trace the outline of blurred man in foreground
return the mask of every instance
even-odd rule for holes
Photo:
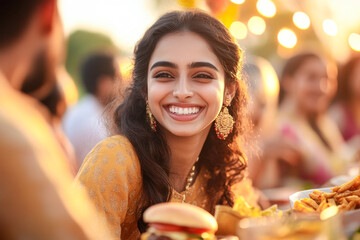
[[[56,0],[2,0],[0,6],[0,172],[0,239],[108,239],[107,233],[98,220],[92,207],[87,201],[85,193],[72,188],[71,174],[66,166],[66,156],[56,140],[50,127],[44,116],[47,110],[37,101],[33,98],[20,92],[25,77],[31,70],[33,61],[40,56],[45,57],[46,61],[46,77],[39,90],[39,94],[50,91],[54,85],[53,78],[54,69],[62,51],[62,29],[56,5]]]

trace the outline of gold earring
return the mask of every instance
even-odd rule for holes
[[[215,130],[218,138],[222,140],[225,140],[228,136],[231,132],[232,133],[234,122],[233,117],[230,115],[227,107],[230,106],[230,101],[231,101],[230,97],[227,97],[224,105],[223,108],[215,120]]]
[[[156,131],[157,124],[156,121],[153,116],[153,115],[150,110],[149,105],[147,100],[146,103],[146,108],[147,120],[149,123],[151,128],[155,133]]]

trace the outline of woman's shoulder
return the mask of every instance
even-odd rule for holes
[[[98,143],[103,147],[114,148],[116,148],[131,147],[132,149],[132,145],[126,136],[122,135],[114,135],[105,139]]]
[[[110,137],[103,140],[96,145],[86,157],[84,163],[82,167],[87,166],[88,167],[94,165],[100,166],[107,167],[111,169],[125,168],[129,169],[130,168],[136,171],[140,171],[140,165],[135,149],[126,136],[120,135],[115,135]]]
[[[125,152],[129,154],[127,155],[136,155],[133,146],[126,136],[120,135],[114,135],[103,140],[97,144],[89,154],[95,153],[97,154],[100,152],[104,154],[113,155],[114,153]]]

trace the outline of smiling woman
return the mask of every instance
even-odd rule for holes
[[[242,53],[226,28],[217,20],[202,12],[195,11],[173,12],[164,15],[148,29],[135,48],[135,59],[132,84],[126,93],[124,101],[118,106],[113,114],[114,131],[115,135],[98,144],[88,155],[76,179],[85,186],[98,207],[105,215],[115,237],[125,239],[137,239],[146,227],[142,219],[142,214],[149,206],[162,202],[185,202],[199,206],[213,214],[216,204],[233,205],[233,200],[236,194],[232,187],[243,179],[243,173],[246,166],[246,159],[238,144],[249,126],[245,112],[247,100],[245,85],[240,76]]]
[[[168,34],[159,41],[153,53],[149,64],[151,67],[148,74],[148,99],[150,110],[163,128],[167,139],[171,139],[172,135],[179,136],[189,136],[198,135],[199,141],[204,142],[212,123],[220,111],[223,103],[224,90],[225,86],[224,71],[218,59],[204,39],[195,33],[185,31]],[[232,97],[229,89],[225,95]]]

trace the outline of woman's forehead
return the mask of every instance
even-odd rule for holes
[[[152,54],[150,61],[150,65],[157,61],[169,61],[175,63],[182,64],[196,62],[209,62],[217,66],[222,68],[220,61],[212,50],[210,46],[204,38],[197,34],[192,32],[186,31],[182,31],[168,34],[161,38],[157,44]]]

